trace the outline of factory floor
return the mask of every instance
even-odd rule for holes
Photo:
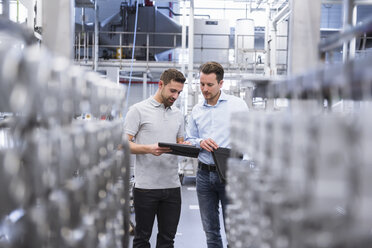
[[[183,179],[182,194],[182,204],[181,215],[175,240],[174,248],[207,248],[206,240],[201,221],[200,216],[199,207],[197,198],[195,184],[195,177],[186,177]],[[152,248],[156,247],[157,224],[155,219],[153,231],[150,241]],[[226,247],[226,239],[224,230],[223,226],[222,215],[222,210],[220,207],[220,213],[221,232],[224,244],[224,247]],[[133,236],[131,236],[130,243],[129,247],[132,247]],[[132,218],[134,222],[134,214],[132,214]]]

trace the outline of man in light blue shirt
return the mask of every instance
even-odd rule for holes
[[[186,131],[186,139],[196,146],[202,148],[198,158],[199,162],[196,183],[197,193],[203,227],[206,234],[208,248],[222,248],[222,240],[220,232],[219,211],[219,202],[221,202],[224,218],[227,203],[227,199],[225,191],[225,184],[220,181],[211,152],[219,147],[230,147],[230,121],[231,113],[238,111],[247,111],[248,107],[244,100],[234,96],[225,94],[222,90],[223,83],[224,69],[219,63],[213,62],[207,62],[200,67],[200,88],[205,100],[194,106],[189,119]]]

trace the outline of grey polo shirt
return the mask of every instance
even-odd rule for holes
[[[166,108],[152,97],[147,99],[132,106],[129,110],[125,119],[124,129],[126,134],[134,136],[135,140],[134,142],[138,144],[152,144],[160,142],[176,143],[178,137],[184,137],[184,123],[181,111],[174,106]],[[155,156],[151,154],[136,154],[136,161],[134,169],[135,183],[135,188],[152,189],[160,189],[180,187],[180,183],[178,175],[178,161],[177,156],[168,154],[163,154],[159,156]]]

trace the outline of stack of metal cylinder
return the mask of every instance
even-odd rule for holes
[[[372,240],[371,230],[372,226],[372,183],[370,179],[372,172],[370,151],[372,136],[371,128],[372,120],[364,111],[358,114],[328,114],[324,115],[314,114],[270,113],[259,112],[241,113],[234,116],[232,138],[235,150],[250,155],[255,165],[250,161],[230,159],[229,163],[227,191],[232,203],[228,209],[227,229],[229,242],[235,247],[369,247]]]
[[[322,101],[310,105],[308,100],[289,100],[291,107],[278,111],[253,111],[245,113],[236,113],[232,118],[231,140],[233,153],[244,153],[249,160],[230,159],[228,163],[228,178],[227,193],[232,201],[227,210],[227,237],[231,247],[291,248],[306,247],[322,248],[341,247],[369,247],[372,242],[372,182],[370,178],[372,174],[372,154],[370,150],[372,146],[371,89],[372,76],[366,65],[363,72],[360,67],[353,67],[361,72],[356,75],[364,80],[362,85],[347,80],[355,78],[351,76],[346,79],[347,85],[347,90],[365,98],[357,100],[341,101],[343,111],[335,111],[329,106],[325,109]],[[335,88],[329,87],[326,92],[339,92],[340,84]],[[365,90],[361,93],[356,93],[361,89]],[[359,87],[353,89],[354,84]],[[336,79],[341,77],[334,75]]]
[[[119,118],[125,102],[125,88],[103,79],[97,74],[85,71],[78,67],[70,65],[68,60],[54,57],[38,45],[28,46],[21,49],[13,44],[0,45],[0,112],[4,113],[0,122],[0,130],[7,139],[0,147],[0,247],[18,248],[25,247],[128,247],[129,200],[128,186],[129,178],[129,152],[127,143],[123,137],[122,122]],[[91,121],[78,120],[85,112],[92,116]],[[117,149],[119,145],[124,149]]]

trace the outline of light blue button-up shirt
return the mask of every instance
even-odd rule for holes
[[[205,139],[211,138],[221,147],[230,147],[230,119],[231,113],[239,111],[248,111],[248,107],[244,100],[235,96],[227,95],[222,90],[216,105],[213,106],[208,104],[206,100],[195,105],[189,118],[186,130],[186,140],[191,142],[194,145],[200,148],[200,142]],[[202,149],[199,155],[198,159],[205,164],[214,164],[213,158],[211,153],[203,149]]]

